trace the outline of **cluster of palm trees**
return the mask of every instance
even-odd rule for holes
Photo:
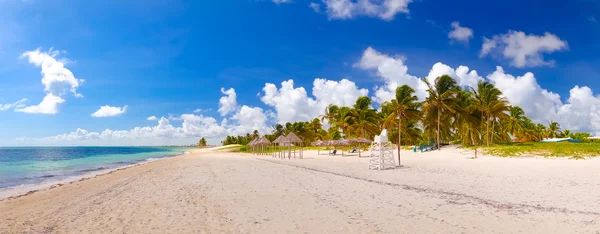
[[[271,141],[280,135],[293,132],[303,139],[306,144],[316,140],[324,140],[359,137],[371,139],[383,129],[388,129],[388,135],[392,142],[397,144],[399,149],[402,144],[414,145],[434,141],[438,148],[443,143],[453,142],[468,145],[490,145],[496,143],[514,141],[537,141],[546,138],[574,135],[567,130],[561,133],[559,124],[551,121],[547,127],[542,124],[535,124],[531,119],[527,118],[523,109],[517,106],[511,106],[500,90],[491,83],[483,80],[477,83],[477,87],[461,88],[453,78],[447,75],[437,77],[432,84],[426,79],[422,79],[428,87],[428,96],[423,102],[419,101],[413,88],[407,85],[397,87],[395,97],[390,101],[382,103],[378,111],[372,107],[372,101],[369,97],[363,96],[358,98],[353,106],[342,106],[330,105],[326,107],[325,114],[308,122],[298,122],[275,125],[272,133],[264,135]],[[259,136],[256,130],[253,135],[241,136],[237,138],[243,141]],[[328,131],[323,128],[323,124],[329,125]],[[232,141],[236,137],[227,137]]]

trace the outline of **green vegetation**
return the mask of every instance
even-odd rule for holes
[[[203,137],[202,137],[198,144],[198,147],[205,147],[207,146],[207,142],[205,138]]]
[[[567,157],[577,159],[582,159],[586,157],[594,157],[600,155],[600,143],[571,143],[567,142],[553,143],[527,142],[523,143],[504,143],[481,147],[479,148],[486,154],[504,157],[534,156],[551,157]],[[468,148],[473,148],[473,146],[468,146]]]
[[[264,134],[265,138],[273,142],[277,137],[293,132],[302,139],[305,146],[316,140],[336,140],[342,138],[366,138],[371,139],[383,129],[387,129],[389,140],[400,148],[404,145],[415,145],[433,142],[439,147],[443,143],[458,143],[468,146],[477,146],[492,154],[507,156],[523,155],[538,151],[545,156],[566,156],[597,155],[593,145],[579,144],[526,143],[530,142],[537,142],[545,138],[566,137],[586,141],[589,134],[580,132],[574,133],[568,130],[561,131],[560,123],[550,121],[547,126],[533,121],[526,117],[524,110],[517,106],[511,106],[500,90],[488,81],[479,81],[477,86],[464,89],[450,76],[445,75],[432,79],[424,78],[423,80],[428,87],[427,97],[423,102],[419,102],[413,87],[406,85],[399,86],[395,91],[395,96],[389,101],[380,104],[378,111],[372,107],[372,100],[365,96],[358,98],[353,106],[344,106],[330,105],[324,110],[324,114],[310,121],[279,124],[275,125],[270,133]],[[245,145],[261,135],[256,129],[252,134],[248,133],[241,136],[227,136],[222,145],[237,144]],[[329,129],[323,129],[323,123],[328,123]],[[510,143],[514,141],[524,143]]]

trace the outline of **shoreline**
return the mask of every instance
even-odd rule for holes
[[[148,158],[143,161],[113,168],[96,170],[78,175],[73,175],[62,179],[51,181],[45,181],[40,183],[30,184],[25,184],[4,188],[0,188],[0,202],[6,200],[14,199],[35,193],[48,190],[68,184],[71,184],[90,179],[100,176],[110,174],[114,172],[127,169],[141,165],[164,160],[194,153],[198,150],[195,149],[193,150],[188,150],[176,155],[157,158]]]

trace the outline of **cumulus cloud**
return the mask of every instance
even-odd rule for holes
[[[326,12],[328,15],[329,19],[350,19],[359,16],[365,16],[379,18],[383,20],[389,21],[393,20],[398,13],[403,13],[408,14],[409,12],[408,6],[413,0],[360,0],[356,1],[350,0],[322,0],[322,1],[326,7]]]
[[[266,132],[270,130],[266,125],[267,117],[264,112],[262,108],[256,107],[251,107],[243,105],[237,113],[232,116],[232,119],[237,120],[238,124],[232,128],[232,132],[237,135],[241,135],[247,133],[254,132],[252,131],[257,130],[260,132]]]
[[[521,76],[515,76],[505,73],[502,67],[497,67],[496,71],[486,77],[499,88],[507,98],[512,105],[516,105],[523,108],[527,116],[535,122],[546,124],[550,121],[555,121],[559,123],[563,129],[568,129],[574,131],[581,131],[590,132],[600,136],[600,97],[593,94],[591,88],[584,86],[576,86],[571,89],[566,103],[562,103],[560,95],[547,90],[541,87],[538,83],[533,73],[528,72]]]
[[[364,96],[368,95],[368,90],[364,89],[359,89],[354,82],[344,79],[340,81],[335,81],[317,78],[313,81],[313,97],[309,97],[304,87],[294,87],[294,80],[283,81],[280,88],[271,83],[267,83],[263,89],[264,94],[260,99],[266,104],[274,108],[276,113],[277,122],[281,123],[299,121],[308,121],[324,113],[326,107],[331,104],[342,106],[351,106],[359,96]]]
[[[27,101],[27,98],[24,98],[20,100],[13,103],[4,104],[0,104],[0,111],[3,111],[8,110],[12,108],[16,108],[17,109],[22,108],[26,105],[23,104]]]
[[[151,116],[146,119],[149,121],[156,121],[157,119],[157,117],[155,116]]]
[[[453,69],[447,65],[439,62],[434,64],[429,73],[427,78],[430,83],[433,83],[436,78],[443,75],[448,75],[454,78],[460,86],[465,87],[476,87],[478,82],[484,78],[478,75],[477,71],[473,70],[469,71],[469,67],[462,65],[455,69]]]
[[[459,22],[452,22],[450,26],[454,29],[453,30],[449,32],[448,37],[450,39],[459,42],[463,43],[468,44],[469,40],[473,37],[473,30],[467,27],[461,27]]]
[[[52,93],[48,93],[38,105],[34,105],[15,109],[16,112],[19,112],[35,114],[54,114],[58,113],[58,105],[66,101],[62,98],[58,96],[53,95]]]
[[[381,103],[393,99],[395,95],[395,91],[397,87],[405,84],[411,86],[416,90],[416,94],[421,100],[425,98],[427,87],[425,83],[415,76],[408,74],[408,68],[404,63],[405,58],[401,56],[391,56],[379,52],[370,47],[368,47],[364,52],[359,62],[353,65],[356,67],[366,70],[373,70],[377,72],[376,74],[383,79],[384,84],[375,88],[375,93],[373,97],[374,101]]]
[[[125,113],[128,106],[126,105],[122,107],[114,107],[106,105],[105,106],[101,106],[100,109],[90,115],[93,117],[112,117],[119,116]]]
[[[521,76],[515,76],[505,73],[502,67],[497,67],[495,71],[487,76],[487,79],[494,83],[497,88],[501,90],[511,104],[519,106],[523,108],[529,118],[538,123],[545,123],[550,120],[558,121],[557,120],[556,110],[562,105],[559,95],[542,88],[538,83],[533,73],[528,72]]]
[[[568,49],[567,42],[562,40],[555,35],[547,32],[543,36],[539,36],[531,34],[527,35],[523,32],[510,30],[508,33],[494,36],[490,39],[484,37],[484,42],[480,53],[480,57],[484,57],[490,55],[498,56],[511,61],[510,65],[521,68],[526,67],[547,66],[551,66],[556,62],[553,60],[545,60],[542,53],[551,53]]]
[[[226,96],[221,97],[219,101],[219,107],[218,112],[222,115],[220,116],[225,116],[234,111],[235,111],[238,105],[237,102],[235,89],[231,88],[227,90],[223,88],[221,88],[221,92]]]
[[[65,101],[62,97],[68,92],[72,93],[75,97],[83,97],[83,95],[77,92],[77,88],[85,81],[82,79],[77,79],[70,70],[65,67],[65,64],[70,60],[64,59],[56,59],[60,55],[59,51],[50,49],[49,51],[45,52],[40,51],[40,48],[32,51],[28,51],[22,54],[20,57],[28,59],[29,63],[41,68],[42,79],[41,81],[44,86],[44,90],[46,95],[40,104],[16,109],[16,111],[27,113],[54,114],[58,112],[58,104],[65,102]]]
[[[180,126],[175,126],[166,117],[156,118],[147,118],[150,120],[157,121],[157,125],[153,126],[137,127],[127,130],[114,130],[108,129],[98,132],[93,132],[79,128],[76,131],[43,138],[24,138],[20,139],[26,144],[47,145],[96,145],[100,144],[107,145],[146,145],[187,144],[191,144],[197,141],[201,137],[205,137],[210,144],[217,144],[228,135],[241,135],[258,129],[261,133],[270,132],[271,130],[266,124],[267,118],[262,109],[257,107],[250,107],[245,105],[231,118],[237,120],[237,124],[230,124],[225,117],[220,123],[215,118],[198,114],[182,114],[177,118],[183,121]]]

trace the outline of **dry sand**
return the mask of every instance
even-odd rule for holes
[[[402,168],[385,171],[368,170],[368,158],[319,155],[313,151],[307,151],[303,160],[274,159],[269,156],[257,156],[232,153],[204,151],[145,164],[12,199],[0,200],[0,233],[38,232],[81,233],[107,233],[111,232],[140,233],[516,233],[598,233],[600,226],[600,160],[522,159],[487,157],[475,159],[460,150],[450,149],[427,153],[402,152]]]

